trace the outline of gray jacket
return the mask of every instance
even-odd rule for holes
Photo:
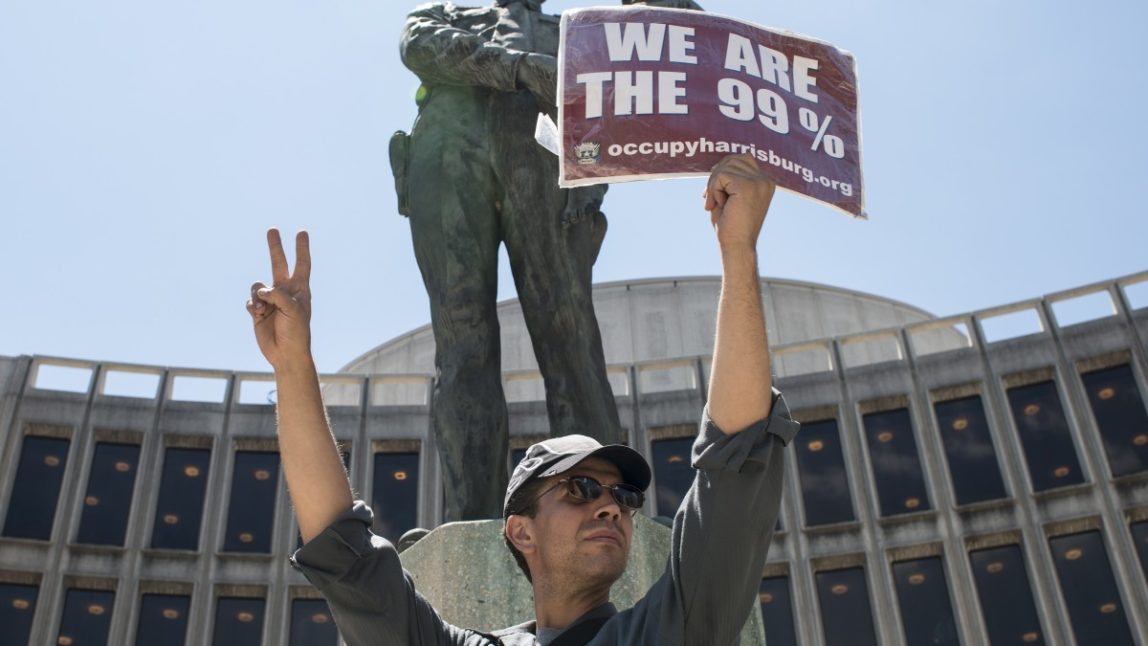
[[[665,572],[633,607],[619,612],[609,603],[592,610],[580,620],[610,616],[589,646],[650,644],[662,646],[735,644],[754,603],[778,512],[783,478],[783,448],[799,430],[782,398],[775,392],[771,416],[732,436],[723,435],[704,411],[700,433],[692,449],[692,463],[698,474],[674,517],[670,555]],[[348,646],[432,645],[483,646],[531,646],[539,644],[532,622],[488,634],[447,624],[415,589],[410,575],[402,569],[398,553],[388,541],[370,532],[371,510],[361,501],[295,554],[291,562],[325,595]]]

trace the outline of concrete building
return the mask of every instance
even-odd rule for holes
[[[769,644],[1148,643],[1148,358],[1148,276],[1144,273],[942,320],[904,303],[818,285],[763,279],[777,382],[804,428],[790,447],[781,521],[763,574],[761,599]],[[270,375],[103,363],[35,356],[0,360],[0,644],[240,644],[335,643],[334,627],[323,603],[286,561],[298,540],[278,468]],[[717,279],[677,279],[601,285],[595,296],[619,411],[632,443],[656,467],[648,515],[674,508],[688,477],[688,449],[704,399]],[[428,413],[433,344],[423,328],[386,343],[323,379],[324,394],[357,491],[369,500],[384,500],[375,530],[391,537],[413,525],[434,526],[441,516],[442,493]],[[517,305],[500,304],[513,450],[546,435],[546,408]]]

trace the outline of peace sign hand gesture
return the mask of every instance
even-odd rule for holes
[[[309,284],[311,265],[308,233],[301,230],[296,237],[296,259],[294,271],[290,272],[279,231],[273,228],[268,230],[267,237],[272,269],[272,284],[269,288],[264,282],[257,282],[252,285],[250,298],[246,305],[253,322],[257,343],[263,355],[276,371],[285,367],[291,362],[311,362],[310,339],[311,295]]]

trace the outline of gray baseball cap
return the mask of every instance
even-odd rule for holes
[[[509,515],[509,503],[515,492],[532,479],[555,476],[565,472],[589,457],[598,457],[613,463],[618,469],[624,482],[645,491],[651,481],[651,471],[647,462],[638,452],[624,445],[603,445],[594,439],[583,435],[574,434],[549,439],[532,445],[515,468],[507,488],[504,500],[504,517]]]

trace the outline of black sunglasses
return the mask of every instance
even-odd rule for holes
[[[588,476],[575,476],[561,479],[552,486],[541,493],[537,498],[540,499],[551,491],[561,486],[566,486],[566,492],[572,500],[579,504],[593,501],[599,498],[605,490],[609,490],[613,498],[621,508],[632,516],[644,505],[645,499],[644,493],[638,488],[628,484],[604,485],[593,478]]]

